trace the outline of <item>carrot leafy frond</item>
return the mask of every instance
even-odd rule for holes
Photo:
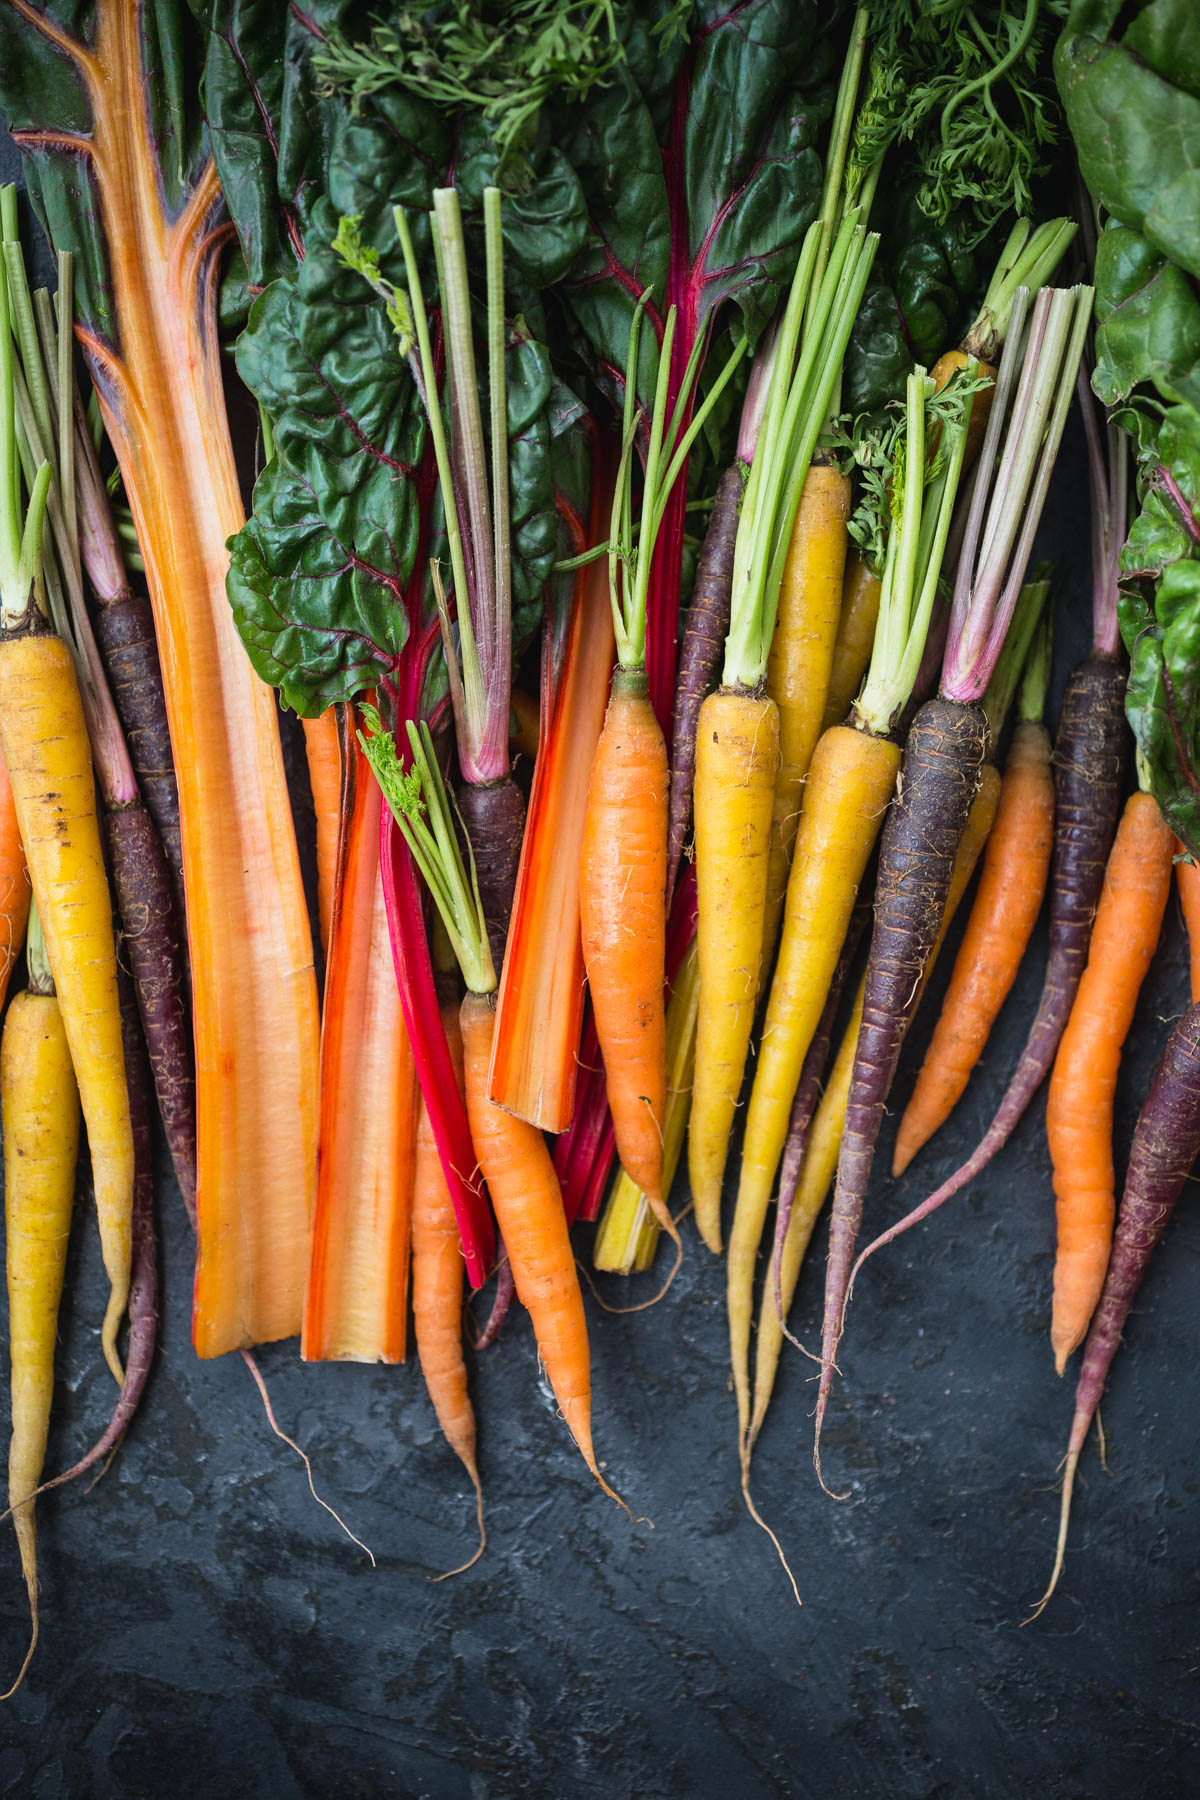
[[[449,798],[436,757],[428,725],[406,721],[411,763],[406,767],[391,736],[375,707],[365,704],[360,708],[368,733],[358,732],[359,740],[381,790],[436,905],[471,993],[490,994],[497,987],[471,845],[460,822],[459,827],[469,863],[469,876],[463,860]]]

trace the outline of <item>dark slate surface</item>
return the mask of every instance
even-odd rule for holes
[[[23,1691],[0,1713],[0,1792],[27,1800],[206,1800],[210,1796],[580,1797],[886,1796],[902,1800],[1037,1794],[1041,1800],[1198,1793],[1197,1500],[1200,1472],[1193,1393],[1200,1229],[1190,1190],[1145,1284],[1105,1408],[1110,1474],[1088,1449],[1061,1595],[1036,1626],[1018,1628],[1046,1576],[1054,1534],[1055,1472],[1070,1421],[1071,1388],[1054,1377],[1047,1336],[1053,1214],[1040,1100],[1006,1153],[935,1225],[879,1259],[859,1283],[827,1434],[827,1469],[852,1489],[845,1504],[826,1500],[811,1475],[808,1365],[789,1354],[755,1464],[755,1496],[787,1546],[805,1602],[798,1612],[768,1541],[743,1512],[736,1480],[720,1269],[696,1243],[659,1309],[619,1319],[590,1303],[597,1443],[610,1478],[644,1518],[633,1524],[590,1483],[540,1378],[528,1326],[517,1316],[474,1372],[490,1543],[482,1563],[442,1586],[427,1577],[461,1560],[472,1537],[472,1504],[455,1460],[441,1441],[416,1368],[301,1367],[293,1343],[260,1353],[278,1417],[311,1454],[319,1486],[378,1556],[375,1570],[309,1497],[299,1462],[271,1436],[241,1361],[199,1365],[189,1346],[190,1242],[178,1195],[163,1173],[161,1205],[167,1299],[162,1346],[141,1419],[97,1491],[56,1496],[41,1505],[42,1643]],[[97,1345],[104,1292],[88,1194],[80,1192],[48,1468],[62,1468],[98,1428],[113,1398]],[[1044,943],[1039,938],[978,1077],[951,1127],[895,1189],[885,1179],[890,1127],[869,1202],[868,1226],[890,1218],[951,1169],[988,1119],[1036,1001]],[[1117,1139],[1121,1159],[1167,1028],[1185,1001],[1184,944],[1174,903],[1122,1072]],[[1056,689],[1087,638],[1085,492],[1081,443],[1073,436],[1056,483],[1044,549],[1061,560],[1068,613],[1056,657]],[[0,1671],[19,1664],[28,1627],[14,1546],[0,1543]],[[795,1308],[800,1336],[815,1344],[825,1251],[819,1232]],[[905,1099],[929,1022],[906,1054],[895,1098]]]

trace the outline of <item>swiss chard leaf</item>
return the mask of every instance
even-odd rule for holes
[[[1200,856],[1200,413],[1179,405],[1156,420],[1145,410],[1132,420],[1140,439],[1138,491],[1141,507],[1121,556],[1120,622],[1131,663],[1126,709],[1155,795],[1174,830],[1193,853]]]
[[[209,33],[201,89],[215,159],[245,260],[245,276],[252,294],[288,271],[302,249],[313,205],[325,190],[330,137],[343,108],[317,95],[308,64],[315,39],[312,15],[270,0],[191,0]]]
[[[884,232],[875,275],[853,329],[846,364],[843,399],[851,414],[869,413],[903,395],[905,379],[916,362],[929,368],[942,352],[957,344],[969,325],[979,286],[980,256],[973,247],[974,234],[958,214],[938,225],[922,211],[917,181],[911,178],[881,194],[872,213]]]
[[[1123,12],[1119,0],[1073,0],[1067,27],[1055,51],[1055,71],[1085,180],[1091,192],[1121,223],[1138,231],[1151,245],[1192,275],[1200,276],[1200,18],[1194,0],[1153,0],[1137,10],[1119,42],[1109,36]]]
[[[91,159],[92,108],[78,52],[95,45],[98,18],[90,0],[49,0],[30,16],[9,5],[0,6],[0,107],[23,154],[29,197],[55,247],[73,254],[76,307],[79,318],[100,340],[115,347],[119,336],[113,303],[108,257]],[[201,58],[201,37],[181,0],[146,0],[132,14],[148,78],[138,90],[145,95],[157,175],[169,217],[181,213],[210,157],[208,137],[189,73]],[[116,12],[110,6],[104,16],[109,31],[115,29]]]
[[[1111,406],[1126,399],[1137,385],[1150,380],[1167,400],[1183,400],[1200,407],[1200,299],[1187,275],[1137,232],[1114,223],[1099,236],[1096,260],[1096,367],[1092,384],[1099,397]]]
[[[426,429],[408,364],[402,357],[382,303],[331,249],[338,216],[327,199],[314,206],[305,259],[287,279],[274,282],[256,304],[237,349],[238,371],[272,418],[278,455],[257,484],[253,517],[233,541],[229,592],[240,629],[256,667],[295,709],[308,716],[395,673],[410,631],[429,615],[424,560],[430,550],[431,491],[421,472]],[[555,382],[547,350],[521,325],[514,333],[506,358],[513,560],[514,642],[520,645],[538,625],[543,589],[559,544],[550,433],[576,429],[583,411]],[[393,230],[381,246],[381,265],[389,278],[403,278],[399,251]]]
[[[586,109],[563,109],[558,122],[559,141],[582,183],[591,223],[588,242],[565,282],[566,299],[605,385],[619,398],[634,305],[645,287],[654,287],[651,315],[659,325],[669,303],[679,306],[679,364],[727,301],[736,307],[751,345],[773,312],[793,269],[800,242],[819,205],[822,177],[818,140],[833,103],[833,54],[827,30],[830,14],[812,0],[748,0],[731,7],[722,0],[699,0],[689,21],[687,42],[655,38],[653,28],[666,8],[660,4],[638,8],[629,28],[626,65],[611,86],[592,96]],[[638,382],[644,400],[653,392],[656,361],[653,333],[644,334]]]

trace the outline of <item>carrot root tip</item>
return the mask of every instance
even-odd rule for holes
[[[311,1495],[318,1505],[330,1515],[348,1538],[366,1554],[373,1569],[377,1567],[376,1559],[369,1546],[352,1531],[333,1507],[321,1497],[315,1487],[311,1460],[299,1444],[284,1431],[276,1419],[264,1380],[255,1359],[244,1349],[241,1353],[259,1391],[268,1423],[273,1433],[297,1455],[303,1463]]]

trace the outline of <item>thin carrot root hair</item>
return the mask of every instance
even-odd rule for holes
[[[667,1211],[665,1223],[655,1213],[656,1221],[668,1234],[675,1248],[675,1256],[670,1271],[657,1292],[649,1299],[627,1306],[614,1306],[603,1299],[596,1286],[591,1273],[584,1263],[577,1261],[577,1267],[584,1276],[594,1298],[601,1309],[613,1316],[619,1316],[638,1313],[657,1305],[667,1294],[681,1265],[683,1254],[683,1244],[676,1222]]]
[[[797,1606],[803,1605],[794,1575],[777,1535],[761,1515],[751,1495],[749,1485],[749,1446],[743,1449],[742,1460],[741,1483],[744,1502],[752,1519],[766,1534],[774,1547],[791,1587]]]
[[[31,1616],[31,1635],[28,1648],[16,1678],[8,1690],[0,1695],[0,1703],[6,1701],[14,1695],[21,1686],[35,1654],[39,1636],[39,1615],[37,1597],[37,1578],[30,1579],[27,1575],[26,1580]]]
[[[1021,1622],[1022,1626],[1030,1625],[1041,1615],[1055,1592],[1064,1564],[1065,1554],[1074,1484],[1079,1458],[1079,1451],[1071,1451],[1067,1457],[1061,1497],[1059,1528],[1054,1562],[1049,1582],[1046,1589],[1030,1614]]]
[[[467,1561],[458,1566],[427,1578],[431,1583],[436,1584],[468,1571],[481,1559],[486,1548],[487,1538],[484,1515],[483,1493],[479,1475],[473,1456],[469,1461],[459,1453],[473,1485],[476,1499],[476,1517],[479,1534],[479,1544]]]
[[[273,1433],[299,1457],[304,1466],[311,1495],[318,1505],[330,1515],[348,1538],[366,1554],[373,1568],[377,1566],[376,1559],[369,1546],[354,1533],[337,1512],[316,1490],[310,1458],[297,1442],[282,1429],[276,1418],[264,1379],[252,1354],[243,1348],[240,1353],[258,1389],[268,1423]]]

